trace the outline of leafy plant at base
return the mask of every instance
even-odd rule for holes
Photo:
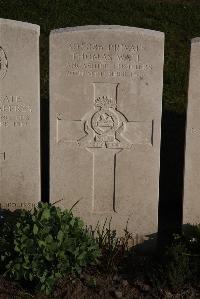
[[[88,234],[84,228],[84,223],[78,218],[74,217],[71,211],[61,211],[61,209],[48,204],[40,203],[37,209],[36,207],[32,214],[27,211],[22,211],[20,216],[13,231],[13,241],[14,249],[11,245],[6,247],[5,255],[1,250],[1,260],[7,263],[5,275],[16,280],[22,280],[34,282],[36,284],[36,288],[48,294],[50,294],[57,280],[66,275],[72,273],[81,273],[82,269],[89,265],[97,263],[100,255],[100,251],[94,239]],[[7,227],[5,222],[4,227],[4,235],[10,237],[10,231],[6,234]],[[5,241],[5,237],[3,243],[0,238],[0,242],[4,247]],[[10,242],[6,240],[7,244]]]
[[[170,286],[175,289],[178,288],[182,287],[184,283],[187,279],[189,276],[190,272],[189,261],[189,257],[187,253],[188,252],[186,247],[184,243],[180,242],[172,245],[168,250],[166,254],[167,260],[167,262],[164,268],[165,274],[165,278]]]
[[[171,286],[174,290],[183,287],[184,283],[187,282],[194,283],[199,281],[200,275],[200,224],[197,225],[187,225],[186,229],[182,235],[174,235],[174,239],[172,244],[167,250],[163,260],[160,266],[156,279],[158,279],[159,283],[163,283],[167,286]]]
[[[2,274],[5,272],[5,268],[9,260],[13,259],[16,254],[15,250],[14,249],[14,231],[16,227],[16,224],[21,214],[21,210],[16,210],[15,212],[11,212],[7,210],[0,210],[1,214],[0,225],[0,274]]]
[[[198,225],[187,225],[187,227],[183,234],[182,239],[187,249],[187,254],[190,260],[190,270],[193,283],[196,279],[197,284],[198,283],[200,276],[200,224],[196,224]]]
[[[186,281],[190,276],[190,261],[189,252],[187,247],[182,236],[176,235],[175,234],[174,239],[172,245],[166,250],[165,254],[161,259],[161,264],[157,267],[158,272],[157,281],[158,279],[160,285],[170,286],[173,289],[180,289]]]

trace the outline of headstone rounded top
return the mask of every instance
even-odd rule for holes
[[[25,29],[35,30],[39,35],[40,33],[40,26],[35,24],[24,22],[13,20],[0,18],[0,25],[7,25],[15,27],[21,27]]]
[[[191,41],[192,44],[196,43],[200,43],[200,37],[195,37],[197,38],[193,38]]]
[[[71,32],[90,31],[99,30],[108,31],[108,30],[132,32],[141,34],[148,35],[158,38],[164,39],[164,35],[165,36],[163,32],[152,30],[134,27],[127,26],[113,25],[87,25],[83,26],[70,27],[55,29],[51,31],[51,34],[58,33]]]

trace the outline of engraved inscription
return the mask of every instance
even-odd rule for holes
[[[22,127],[27,126],[30,120],[32,109],[30,105],[27,105],[21,96],[5,95],[0,95],[0,128],[16,127],[18,128]]]
[[[139,78],[143,77],[145,73],[152,70],[152,66],[150,63],[143,61],[143,52],[147,49],[141,44],[122,43],[120,44],[104,43],[100,44],[80,42],[80,43],[73,42],[69,42],[67,45],[68,54],[68,58],[66,66],[66,76],[75,76],[104,77],[118,77]]]
[[[8,66],[8,62],[6,54],[2,47],[0,47],[0,79],[3,79],[5,76],[7,72]]]
[[[0,209],[7,209],[11,210],[20,209],[25,209],[29,210],[34,208],[35,206],[36,208],[36,204],[32,203],[20,202],[22,203],[18,202],[17,203],[13,202],[6,203],[4,202],[0,202]]]
[[[99,83],[93,83],[94,89],[94,108],[85,115],[82,120],[65,121],[60,114],[57,118],[57,142],[63,141],[70,145],[79,146],[88,150],[93,156],[93,171],[92,204],[92,213],[107,213],[116,212],[115,191],[115,181],[116,159],[117,154],[123,150],[133,148],[133,144],[144,144],[152,146],[153,144],[153,121],[129,121],[117,108],[117,89],[120,83],[97,82]],[[108,198],[112,198],[112,201],[108,202]],[[83,137],[79,138],[80,135],[84,135]],[[104,187],[102,190],[102,183]]]

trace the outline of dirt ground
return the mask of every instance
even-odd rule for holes
[[[30,298],[39,299],[48,299],[52,298],[61,299],[112,299],[116,298],[133,299],[151,299],[155,298],[160,299],[187,299],[200,298],[200,287],[193,287],[189,285],[185,285],[181,290],[173,291],[173,292],[168,289],[159,287],[152,286],[152,284],[140,278],[136,279],[126,278],[120,275],[97,275],[94,281],[94,277],[87,274],[83,274],[80,279],[74,279],[72,282],[67,279],[62,279],[59,283],[53,295],[51,296],[46,296],[41,294],[33,295],[28,291],[23,290],[18,284],[7,280],[0,276],[0,299],[26,299]]]

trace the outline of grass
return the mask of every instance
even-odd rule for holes
[[[48,98],[48,38],[50,30],[57,28],[71,26],[95,24],[116,24],[140,27],[162,31],[166,33],[165,54],[164,85],[163,108],[166,110],[180,113],[184,113],[186,108],[189,64],[189,60],[190,42],[191,38],[196,37],[200,35],[200,4],[199,0],[172,0],[73,0],[44,0],[40,1],[14,0],[0,0],[0,17],[35,23],[41,25],[41,94],[43,99]]]

